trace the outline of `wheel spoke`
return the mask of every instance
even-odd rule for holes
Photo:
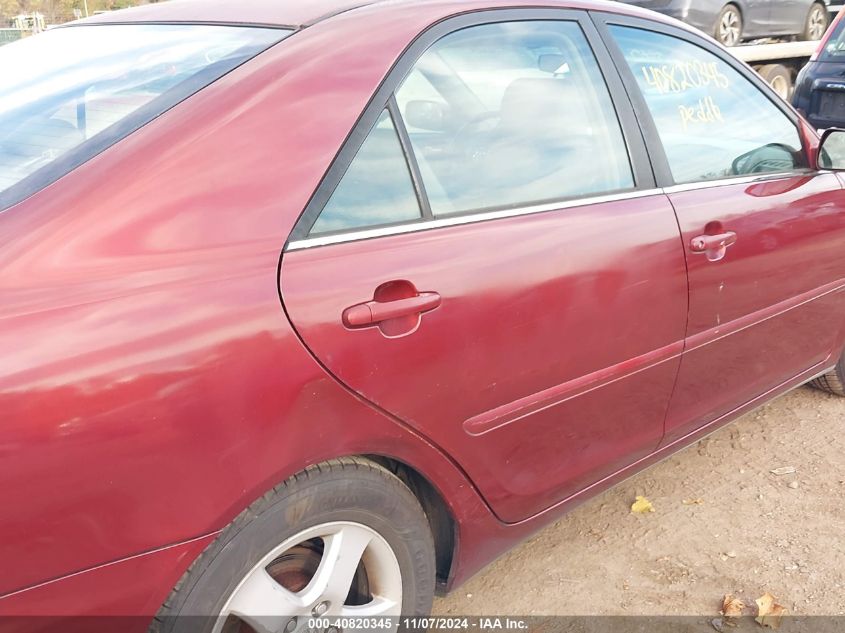
[[[319,601],[327,601],[331,604],[329,614],[338,614],[350,590],[355,574],[364,552],[372,539],[372,532],[348,523],[331,535],[323,536],[324,546],[323,554],[317,570],[308,585],[298,594],[304,602],[310,604]]]
[[[340,614],[345,617],[374,617],[399,616],[401,612],[401,605],[394,601],[383,597],[375,596],[371,601],[363,605],[344,605]]]
[[[291,617],[302,614],[308,605],[297,595],[286,589],[273,579],[265,569],[261,568],[254,571],[237,590],[229,605],[228,614],[234,615],[243,620],[258,633],[275,633],[283,629]]]
[[[810,27],[808,30],[810,37],[814,40],[820,39],[824,35],[824,31],[826,26],[826,18],[823,10],[817,7],[815,7],[812,12],[810,18]]]
[[[740,22],[739,15],[732,11],[727,11],[721,18],[719,25],[719,38],[723,44],[730,46],[738,43],[740,35]]]
[[[319,616],[336,617],[342,615],[354,617],[400,616],[402,600],[402,580],[398,562],[389,544],[375,531],[364,525],[348,522],[333,522],[310,527],[287,539],[265,554],[232,593],[220,613],[221,617],[214,628],[214,633],[221,633],[228,617],[238,618],[258,633],[281,633],[289,630],[295,632],[300,630],[308,620],[299,616]],[[307,567],[310,579],[304,589],[295,592],[288,589],[269,575],[267,567],[298,544],[317,539],[323,540],[323,548],[321,554],[317,548],[312,549],[313,554],[320,557],[318,564],[313,558]],[[360,566],[365,566],[371,599],[365,605],[345,606]],[[395,632],[398,618],[389,622]]]

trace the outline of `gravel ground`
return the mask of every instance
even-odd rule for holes
[[[442,615],[718,615],[724,594],[733,593],[749,604],[768,591],[794,615],[845,615],[845,401],[805,386],[744,417],[581,506],[498,560],[448,597],[436,600],[434,613]],[[654,505],[654,513],[633,515],[629,509],[637,494],[646,496]],[[794,466],[795,474],[775,475],[770,470]]]

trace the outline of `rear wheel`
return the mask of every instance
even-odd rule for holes
[[[742,16],[738,7],[729,3],[723,8],[718,17],[714,35],[717,40],[726,46],[735,46],[739,44],[742,38],[743,24]]]
[[[809,384],[814,387],[832,394],[845,397],[845,353],[834,368],[834,369],[820,377],[813,380]]]
[[[233,521],[184,575],[152,624],[150,633],[298,633],[307,631],[315,618],[321,618],[320,630],[327,629],[332,618],[374,617],[398,627],[398,615],[427,615],[432,605],[435,580],[434,545],[428,522],[417,499],[399,478],[377,464],[364,459],[347,458],[313,466],[273,489]]]
[[[786,66],[779,64],[770,64],[757,68],[757,71],[761,76],[773,89],[779,96],[785,100],[789,100],[791,96],[793,88],[792,72]]]
[[[827,7],[823,4],[819,3],[815,3],[811,7],[806,19],[804,30],[802,34],[803,39],[814,41],[821,40],[825,33],[829,25],[830,19]]]

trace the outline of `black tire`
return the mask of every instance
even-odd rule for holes
[[[180,580],[150,626],[150,633],[207,633],[212,631],[223,605],[239,584],[262,559],[277,546],[303,530],[326,523],[341,521],[362,524],[373,530],[387,542],[398,562],[402,580],[402,615],[429,615],[433,601],[436,571],[434,543],[426,516],[416,497],[399,478],[378,464],[362,458],[341,458],[310,467],[272,489],[239,515],[196,560]]]
[[[809,384],[818,389],[835,395],[845,397],[845,355],[842,356],[833,370],[811,381]]]
[[[726,46],[736,46],[742,42],[743,30],[743,20],[741,11],[735,4],[727,4],[722,9],[717,19],[714,31],[714,37],[721,43]]]
[[[817,2],[812,5],[805,20],[805,24],[801,36],[803,40],[814,41],[820,40],[823,36],[830,24],[830,15],[826,6],[822,3]]]
[[[791,98],[794,87],[793,77],[790,69],[781,64],[769,64],[758,68],[757,71],[760,75],[772,88],[780,97],[787,101]]]

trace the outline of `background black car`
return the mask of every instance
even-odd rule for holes
[[[803,113],[816,128],[841,127],[845,126],[845,22],[843,10],[837,17],[820,46],[818,51],[803,68],[798,75],[793,96],[793,105]]]
[[[795,37],[806,40],[821,40],[830,22],[829,8],[830,0],[729,0],[626,0],[626,4],[641,6],[679,19],[713,36],[727,46],[734,46],[745,40],[769,37]]]

